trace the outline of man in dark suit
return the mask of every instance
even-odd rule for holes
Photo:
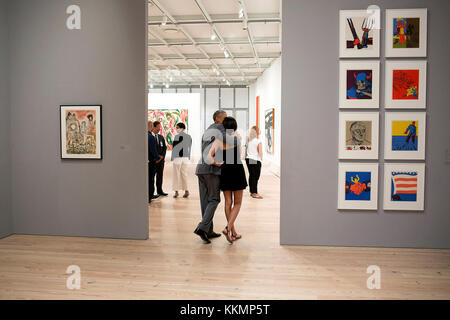
[[[151,203],[151,200],[160,197],[154,194],[155,188],[155,177],[158,163],[161,162],[161,157],[158,153],[156,139],[153,132],[153,124],[150,120],[148,123],[148,164],[149,186],[149,203]]]
[[[162,160],[156,164],[156,187],[158,196],[167,196],[168,194],[163,191],[162,187],[163,181],[163,177],[165,161],[166,151],[167,149],[165,140],[163,136],[159,133],[161,130],[161,124],[158,120],[153,123],[153,132],[155,135],[157,145],[157,149],[158,153]]]

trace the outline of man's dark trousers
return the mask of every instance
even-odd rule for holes
[[[202,220],[199,224],[197,228],[206,232],[208,235],[213,233],[213,220],[216,209],[220,202],[220,176],[213,174],[198,174],[199,187],[199,191],[201,206]]]

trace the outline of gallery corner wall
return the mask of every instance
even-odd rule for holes
[[[10,134],[10,110],[9,87],[9,41],[8,37],[7,0],[0,0],[0,238],[10,235],[12,231],[11,200],[11,157]]]
[[[8,6],[10,53],[12,176],[12,210],[14,233],[29,234],[104,237],[114,238],[147,239],[148,233],[146,126],[146,0],[48,0],[44,1],[10,0]],[[102,114],[103,160],[61,160],[59,105],[74,105],[99,104],[103,105]],[[77,4],[81,10],[81,30],[69,30],[66,26],[67,6]]]
[[[445,154],[450,148],[450,111],[447,85],[450,72],[448,57],[450,45],[447,39],[447,16],[450,11],[450,0],[423,1],[419,0],[376,1],[344,0],[330,1],[326,0],[283,0],[282,102],[283,110],[282,116],[281,193],[281,243],[292,245],[370,246],[436,248],[450,248],[450,234],[448,230],[450,223],[450,164]],[[338,151],[339,23],[339,10],[364,10],[370,5],[378,5],[381,10],[381,54],[380,137],[384,136],[384,49],[384,21],[386,9],[428,8],[428,29],[427,124],[425,194],[425,210],[416,212],[408,211],[383,211],[383,182],[378,186],[378,211],[337,211],[338,169]],[[384,146],[381,138],[379,158],[379,180],[383,181]]]

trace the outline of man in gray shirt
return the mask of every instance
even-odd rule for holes
[[[220,237],[220,234],[213,232],[213,218],[217,207],[220,202],[220,180],[221,168],[208,162],[207,158],[210,150],[215,139],[219,139],[223,141],[226,133],[222,123],[227,116],[226,111],[220,110],[214,113],[213,117],[214,123],[204,132],[202,139],[202,156],[196,170],[196,175],[198,176],[201,207],[202,220],[194,231],[205,243],[210,243],[210,239]],[[216,156],[216,163],[221,163],[220,154]]]

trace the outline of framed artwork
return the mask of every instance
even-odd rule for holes
[[[385,43],[386,47],[386,57],[427,57],[427,8],[422,9],[390,9],[386,10],[386,39]]]
[[[359,60],[357,61],[340,61],[340,72],[339,95],[339,108],[379,108],[379,61],[370,60],[366,61]]]
[[[386,87],[385,104],[385,108],[410,108],[426,109],[426,85],[427,65],[427,61],[386,61],[386,79],[385,83]]]
[[[179,123],[184,123],[186,127],[186,132],[189,128],[188,123],[189,118],[188,115],[188,110],[184,109],[163,109],[159,110],[148,110],[148,120],[153,122],[158,120],[161,124],[161,130],[160,134],[164,137],[168,150],[173,150],[173,141],[176,134],[177,136],[176,125]]]
[[[379,121],[379,112],[340,112],[339,117],[339,159],[378,159]]]
[[[60,105],[60,136],[61,158],[64,159],[102,159],[102,105]]]
[[[339,165],[338,184],[338,209],[348,209],[377,210],[378,169],[378,164],[360,163],[340,163]]]
[[[376,28],[376,23],[374,15],[366,10],[340,10],[340,58],[349,58],[380,57],[380,30]]]
[[[424,191],[425,169],[425,164],[385,164],[384,169],[384,199],[383,210],[424,210]]]
[[[407,160],[425,160],[426,124],[426,112],[385,112],[385,128],[386,132],[385,137],[385,159],[398,160],[402,159]]]
[[[275,110],[276,109],[273,108],[265,110],[265,144],[266,152],[270,154],[274,154],[274,131],[275,127],[274,120]]]

